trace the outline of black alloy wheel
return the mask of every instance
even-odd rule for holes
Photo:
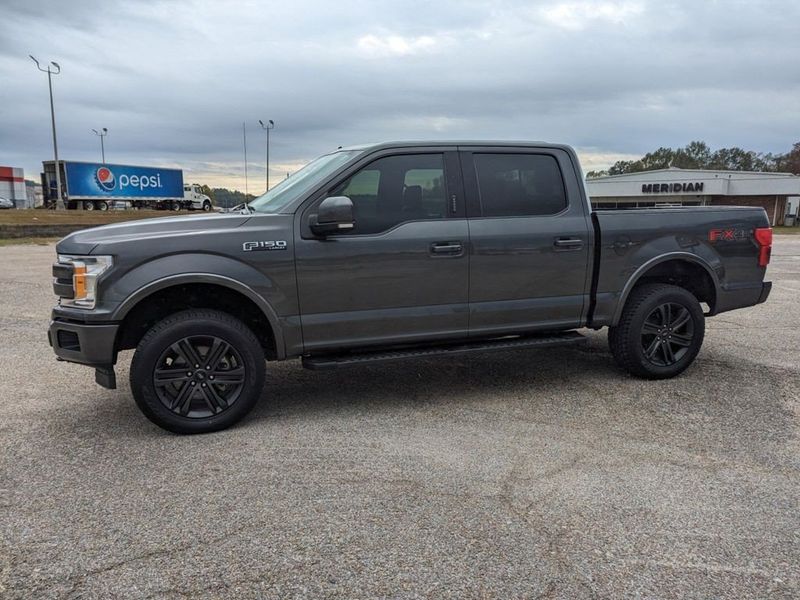
[[[619,365],[633,375],[648,379],[664,379],[678,375],[691,365],[699,352],[704,338],[705,323],[703,311],[697,298],[686,289],[672,284],[646,283],[635,287],[628,297],[617,325],[609,329],[608,340],[613,357]]]
[[[246,367],[239,353],[224,339],[214,336],[191,336],[179,340],[166,349],[159,358],[153,376],[153,384],[159,399],[166,408],[181,416],[191,418],[204,418],[218,414],[230,408],[239,399],[246,377]]]
[[[130,368],[130,386],[138,407],[148,419],[166,430],[183,434],[206,433],[224,429],[241,420],[258,402],[264,387],[266,364],[264,349],[253,331],[240,320],[225,312],[208,309],[189,309],[171,315],[154,324],[138,343]]]
[[[684,357],[691,347],[694,335],[694,325],[691,314],[687,308],[679,304],[668,302],[657,306],[645,319],[641,333],[641,342],[645,358],[653,364],[664,367],[674,365]]]

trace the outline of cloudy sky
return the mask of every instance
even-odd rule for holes
[[[713,147],[736,145],[760,151],[784,152],[800,138],[800,1],[536,1],[470,0],[333,2],[298,0],[277,2],[0,0],[0,165],[21,166],[32,179],[52,153],[46,78],[27,56],[59,62],[63,73],[53,79],[61,159],[99,160],[99,141],[90,130],[107,126],[107,161],[183,167],[187,180],[243,189],[242,122],[247,122],[250,192],[264,188],[264,139],[257,119],[276,121],[271,141],[271,180],[275,182],[311,158],[342,145],[390,139],[536,139],[569,143],[577,148],[588,171],[666,145],[681,145],[703,138]]]

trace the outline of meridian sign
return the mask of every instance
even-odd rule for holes
[[[702,192],[704,186],[703,182],[693,182],[685,183],[677,182],[675,183],[654,183],[642,184],[642,193],[647,194],[670,193]]]

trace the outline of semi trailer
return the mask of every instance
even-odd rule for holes
[[[66,209],[106,210],[123,203],[126,207],[171,210],[197,210],[210,211],[212,207],[210,196],[203,194],[199,184],[185,184],[180,169],[72,161],[59,161],[63,197]],[[43,165],[42,182],[46,203],[54,206],[57,199],[54,161],[44,161]]]

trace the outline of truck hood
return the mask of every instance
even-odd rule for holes
[[[202,216],[181,216],[145,219],[108,225],[77,231],[62,239],[57,245],[56,249],[59,254],[87,255],[99,248],[132,241],[141,242],[216,230],[234,229],[246,223],[252,216],[246,214],[233,213]]]

